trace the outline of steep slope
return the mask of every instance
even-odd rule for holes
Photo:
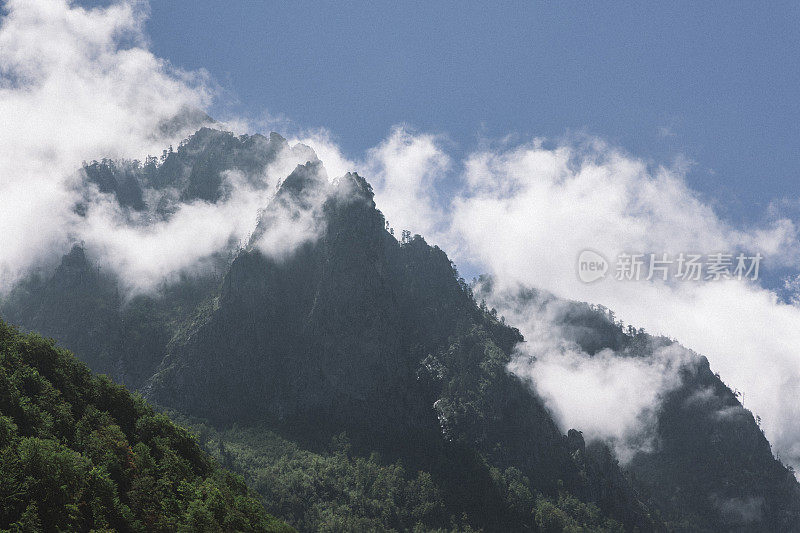
[[[185,432],[162,415],[157,415],[145,402],[104,377],[95,376],[69,353],[36,335],[22,335],[0,321],[0,528],[23,531],[92,530],[139,531],[291,531],[289,527],[267,514],[239,479],[221,470]]]
[[[83,249],[76,246],[62,258],[61,263],[50,276],[37,273],[22,281],[11,293],[3,303],[3,317],[11,323],[23,325],[30,331],[38,331],[49,337],[59,339],[70,349],[81,354],[83,359],[94,371],[114,376],[118,360],[121,324],[117,316],[120,304],[116,280],[101,273],[87,258]]]
[[[683,516],[690,523],[708,531],[730,530],[747,531],[795,531],[800,529],[800,488],[792,472],[774,458],[769,443],[751,413],[742,406],[737,397],[710,369],[706,360],[695,372],[685,372],[682,386],[668,394],[661,404],[657,428],[658,446],[655,453],[638,455],[628,467],[645,495],[669,517]]]
[[[659,403],[653,437],[654,450],[636,454],[625,468],[643,497],[676,529],[692,531],[794,531],[800,529],[800,487],[791,471],[773,456],[769,443],[751,413],[742,406],[736,394],[712,371],[706,358],[696,355],[679,370],[679,385],[666,393]],[[552,327],[587,353],[595,354],[605,349],[613,350],[620,357],[651,358],[657,348],[678,344],[664,337],[655,337],[616,322],[611,311],[583,303],[563,301],[542,291],[524,290],[512,295],[493,295],[491,279],[482,279],[478,296],[490,299],[499,297],[519,315],[548,315]]]

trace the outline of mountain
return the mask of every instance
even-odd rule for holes
[[[236,243],[210,260],[220,274],[213,270],[190,276],[185,274],[177,281],[159,286],[156,291],[126,299],[120,295],[122,283],[111,273],[103,272],[97,261],[87,255],[81,243],[76,243],[53,272],[34,272],[20,283],[3,300],[2,313],[11,322],[56,338],[79,355],[94,371],[106,374],[134,389],[138,389],[154,372],[162,357],[167,343],[203,304],[214,298],[222,272],[228,266]],[[75,212],[85,216],[88,205],[98,193],[114,198],[127,216],[134,220],[143,215],[152,220],[168,219],[182,203],[197,201],[215,203],[223,201],[228,185],[222,177],[233,172],[245,176],[248,184],[256,188],[266,188],[263,177],[267,167],[287,152],[296,158],[316,158],[307,147],[299,145],[292,147],[279,135],[236,136],[231,133],[203,127],[178,146],[177,150],[165,150],[161,158],[149,157],[145,162],[104,160],[87,163],[82,170],[82,199],[74,207]]]
[[[287,525],[268,515],[240,479],[224,471],[202,451],[186,431],[155,412],[145,402],[103,376],[95,376],[69,353],[37,335],[23,335],[0,321],[0,529],[15,531],[231,531],[292,531]]]
[[[319,215],[325,224],[320,237],[303,245],[288,258],[271,258],[261,253],[254,244],[262,228],[257,228],[253,242],[236,257],[222,282],[216,308],[173,342],[159,370],[144,390],[156,402],[222,425],[233,418],[239,423],[272,425],[305,442],[324,443],[343,430],[361,453],[377,452],[434,475],[434,480],[444,486],[446,508],[456,514],[469,510],[475,526],[504,529],[527,517],[516,517],[504,505],[487,467],[516,468],[531,480],[530,490],[557,496],[560,479],[576,491],[586,490],[568,444],[529,387],[504,371],[510,350],[520,339],[519,333],[480,309],[445,254],[419,237],[401,245],[386,231],[385,221],[375,207],[371,186],[359,175],[349,174],[330,185],[318,171],[316,162],[295,169],[261,219],[269,222],[275,208],[326,188]],[[611,485],[607,501],[599,502],[631,523],[647,519],[632,493]]]
[[[665,393],[655,414],[654,449],[647,453],[637,453],[624,469],[648,506],[664,520],[670,529],[696,531],[794,531],[800,529],[800,489],[793,472],[774,457],[769,443],[754,416],[741,405],[737,395],[712,371],[707,358],[695,354],[679,368],[679,385]],[[557,327],[562,336],[588,354],[598,354],[604,350],[613,350],[617,357],[651,358],[657,350],[667,347],[680,347],[674,340],[649,335],[644,331],[622,325],[608,309],[579,302],[561,300],[543,291],[521,290],[503,297],[506,305],[518,314],[538,314],[547,309],[551,327]],[[478,297],[494,298],[491,279],[482,279]]]
[[[217,255],[214,268],[164,284],[156,292],[126,297],[124,280],[93,265],[92,252],[77,243],[54,271],[31,273],[0,304],[5,319],[56,338],[93,367],[132,388],[195,430],[202,445],[228,467],[237,469],[260,494],[267,509],[303,530],[393,530],[596,531],[783,531],[800,530],[800,497],[794,476],[774,458],[759,425],[700,355],[681,366],[681,384],[664,398],[656,415],[657,446],[621,465],[607,442],[585,442],[579,428],[560,428],[531,383],[507,371],[523,335],[478,301],[490,298],[490,283],[467,285],[443,251],[417,236],[395,240],[375,202],[370,184],[356,173],[329,180],[321,163],[307,147],[290,147],[281,136],[238,136],[206,127],[161,158],[140,163],[103,161],[85,166],[86,195],[75,211],[83,214],[96,191],[114,198],[124,211],[169,219],[177,202],[222,202],[230,192],[223,176],[235,171],[251,186],[265,188],[264,172],[288,150],[300,163],[283,181],[261,213],[250,240]],[[562,302],[559,333],[591,355],[610,348],[619,357],[652,357],[655,348],[674,342],[622,327],[606,311],[576,302]],[[553,296],[529,289],[512,296],[521,313],[534,313]]]
[[[146,190],[156,195],[148,201],[158,207],[172,196],[177,196],[181,201],[202,200],[216,203],[224,194],[224,177],[227,172],[238,172],[247,177],[251,184],[257,185],[269,164],[274,162],[283,150],[302,152],[309,150],[301,145],[291,148],[280,135],[272,134],[267,138],[258,134],[254,135],[236,136],[229,132],[203,127],[173,150],[171,146],[159,157],[151,156],[144,161],[116,161],[105,159],[99,162],[95,161],[84,165],[85,182],[96,186],[100,193],[112,193],[121,206],[140,211],[146,208],[144,196]]]

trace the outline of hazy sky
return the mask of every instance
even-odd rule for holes
[[[304,127],[328,127],[347,154],[354,157],[381,141],[394,124],[405,123],[418,130],[448,135],[457,151],[474,149],[481,137],[497,138],[512,134],[556,138],[576,132],[594,134],[641,157],[665,164],[683,156],[695,163],[686,179],[691,187],[711,197],[722,217],[749,222],[760,220],[770,200],[797,196],[800,177],[800,100],[796,96],[800,75],[800,5],[792,2],[771,2],[769,11],[757,2],[501,2],[488,7],[477,2],[283,2],[192,0],[152,1],[148,31],[154,53],[186,69],[205,68],[229,94],[216,110],[287,118]],[[84,5],[108,4],[94,0]]]

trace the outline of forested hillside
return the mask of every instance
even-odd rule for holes
[[[24,335],[0,321],[0,530],[23,531],[264,531],[292,531],[288,526],[267,514],[240,478],[221,469],[198,445],[186,431],[105,376],[95,376],[70,353],[35,335]]]

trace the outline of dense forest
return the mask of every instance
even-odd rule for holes
[[[275,531],[292,531],[290,527],[266,513],[241,478],[221,469],[197,444],[190,434],[153,410],[144,400],[102,376],[96,376],[70,353],[35,335],[24,335],[0,321],[0,529],[14,531]]]
[[[154,292],[126,295],[125,281],[97,267],[91,251],[77,242],[53,269],[30,273],[0,303],[0,312],[7,321],[56,339],[90,366],[133,390],[195,434],[196,441],[106,378],[79,374],[96,389],[115,391],[139,418],[157,421],[171,437],[159,442],[189,463],[180,471],[190,485],[225,481],[218,501],[240,501],[252,514],[231,506],[234,517],[218,516],[201,489],[165,494],[159,501],[174,499],[174,528],[188,520],[189,509],[225,529],[236,519],[275,528],[278,524],[254,507],[242,483],[209,462],[201,447],[225,468],[240,473],[267,511],[302,531],[791,531],[800,529],[800,490],[791,472],[775,459],[756,421],[699,354],[681,368],[681,385],[664,399],[656,416],[657,447],[621,465],[608,443],[584,440],[579,428],[560,428],[533,386],[507,369],[523,335],[481,302],[490,297],[491,279],[465,283],[444,251],[405,231],[399,243],[376,205],[371,185],[356,173],[330,180],[313,152],[301,145],[291,148],[279,135],[240,137],[205,127],[176,148],[144,162],[88,162],[83,173],[86,188],[114,198],[126,211],[168,220],[177,201],[219,202],[228,194],[220,175],[234,169],[257,187],[265,168],[287,149],[304,161],[283,179],[248,242],[235,244],[210,259],[211,268],[165,283]],[[28,357],[4,354],[4,365],[30,365],[31,373],[46,376],[71,407],[49,406],[49,428],[68,415],[75,432],[51,437],[94,463],[83,435],[103,426],[117,427],[134,454],[145,445],[156,469],[166,452],[152,450],[152,433],[141,433],[124,409],[91,416],[82,434],[80,420],[104,406],[71,399],[80,393]],[[675,342],[620,325],[605,309],[564,301],[557,321],[566,338],[591,355],[609,347],[620,357],[652,357],[654,348]],[[266,251],[262,243],[287,212],[318,230],[281,256]],[[122,515],[140,524],[131,490],[135,470],[106,466]],[[523,313],[535,313],[553,297],[531,288],[509,296]],[[36,337],[21,337],[6,326],[10,354],[32,345],[45,347],[65,362],[71,356]],[[0,404],[0,414],[13,420],[11,443],[31,436],[11,414],[14,402]],[[115,527],[99,520],[76,528]],[[31,395],[18,380],[12,390]],[[75,489],[72,497],[83,498],[87,491]],[[720,410],[737,414],[720,419]]]

